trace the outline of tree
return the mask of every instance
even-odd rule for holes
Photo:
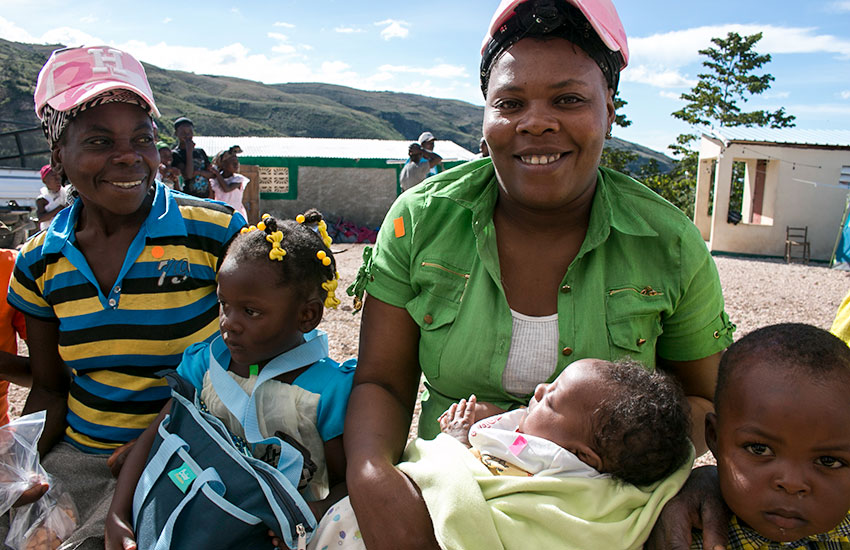
[[[638,159],[638,154],[622,149],[618,149],[606,144],[602,153],[600,164],[607,167],[630,175],[629,165]],[[621,110],[628,102],[619,97],[619,90],[613,98],[614,105],[616,113],[614,122],[613,124],[623,128],[630,126],[632,123]]]
[[[694,125],[725,127],[752,126],[779,128],[794,126],[795,117],[786,113],[784,108],[771,112],[760,110],[744,112],[740,106],[753,96],[761,94],[769,89],[774,78],[771,74],[755,74],[772,59],[769,54],[757,54],[755,47],[762,37],[762,32],[743,37],[734,32],[729,32],[726,38],[711,38],[713,46],[698,52],[707,58],[702,64],[708,70],[698,75],[699,81],[690,91],[679,96],[688,103],[681,109],[672,113],[673,117]],[[698,137],[696,133],[680,134],[670,148],[680,158],[674,172],[687,179],[696,174],[698,155],[691,147]],[[690,186],[695,187],[695,181],[687,181]],[[740,190],[733,187],[733,193]]]

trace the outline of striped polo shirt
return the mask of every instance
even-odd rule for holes
[[[177,193],[157,182],[151,210],[129,248],[116,283],[104,294],[76,243],[75,228],[82,204],[80,200],[56,216],[48,229],[29,240],[19,254],[8,294],[9,303],[24,313],[43,320],[59,321],[59,354],[72,373],[68,403],[65,439],[84,451],[105,453],[138,436],[150,424],[171,394],[167,384],[156,375],[157,371],[178,366],[184,349],[193,343],[211,339],[218,331],[218,309],[215,275],[227,246],[245,222],[230,206]]]

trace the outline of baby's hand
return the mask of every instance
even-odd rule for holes
[[[442,432],[453,437],[468,447],[470,446],[468,437],[469,431],[475,420],[475,413],[477,401],[475,395],[471,395],[468,400],[464,399],[457,403],[451,405],[450,408],[439,417],[439,423]]]

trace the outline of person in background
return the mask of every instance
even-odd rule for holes
[[[237,144],[226,150],[220,152],[213,158],[212,169],[217,176],[210,180],[215,199],[226,203],[230,205],[247,219],[247,212],[243,202],[243,193],[250,179],[239,173],[239,161],[237,155],[241,150]]]
[[[159,153],[160,161],[158,172],[160,181],[168,187],[179,191],[183,189],[181,183],[182,176],[180,170],[172,166],[173,158],[173,154],[168,144],[160,140],[156,145]]]
[[[489,150],[485,138],[482,137],[479,142],[479,152],[474,156],[472,160],[478,160],[482,158],[486,158],[489,157]]]
[[[434,142],[433,135],[429,132],[425,132],[420,137],[418,142],[411,143],[408,151],[409,157],[402,169],[400,176],[400,184],[403,192],[417,185],[430,175],[436,172],[436,167],[442,163],[442,157],[433,152]]]
[[[50,222],[66,205],[67,196],[63,187],[61,178],[57,172],[53,170],[48,163],[40,169],[41,178],[44,185],[40,190],[40,193],[36,200],[36,213],[39,224],[39,229],[44,230],[49,226]]]
[[[206,198],[212,198],[212,191],[209,180],[216,177],[217,172],[213,171],[208,157],[204,150],[196,147],[193,140],[194,134],[194,124],[188,117],[180,117],[174,121],[174,129],[178,142],[178,147],[172,150],[173,157],[172,165],[181,171],[183,178],[183,192],[197,197]]]
[[[431,166],[428,175],[434,175],[438,173],[438,168],[442,163],[442,158],[434,152],[435,145],[436,141],[435,138],[431,132],[426,131],[421,134],[420,135],[417,141],[423,150],[423,155],[429,162],[436,157],[437,162]]]
[[[26,332],[25,319],[23,314],[9,305],[6,299],[8,287],[13,271],[17,250],[0,249],[0,426],[9,423],[8,408],[8,387],[10,382],[25,387],[31,386],[32,378],[30,371],[28,357],[18,356],[17,339],[26,340]]]

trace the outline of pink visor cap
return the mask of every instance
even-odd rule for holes
[[[610,50],[620,52],[623,59],[621,70],[628,65],[629,53],[625,29],[611,0],[563,0],[579,9],[586,18],[602,41]],[[483,41],[481,51],[483,56],[489,43],[500,27],[515,14],[515,7],[529,0],[502,0],[494,15],[488,28],[488,32]]]
[[[153,94],[144,69],[140,62],[126,52],[107,46],[67,48],[54,51],[39,73],[34,97],[36,114],[40,119],[45,105],[49,105],[58,111],[67,111],[83,103],[104,92],[116,89],[128,90],[140,96],[149,106],[152,115],[159,118],[160,114],[154,103]]]

